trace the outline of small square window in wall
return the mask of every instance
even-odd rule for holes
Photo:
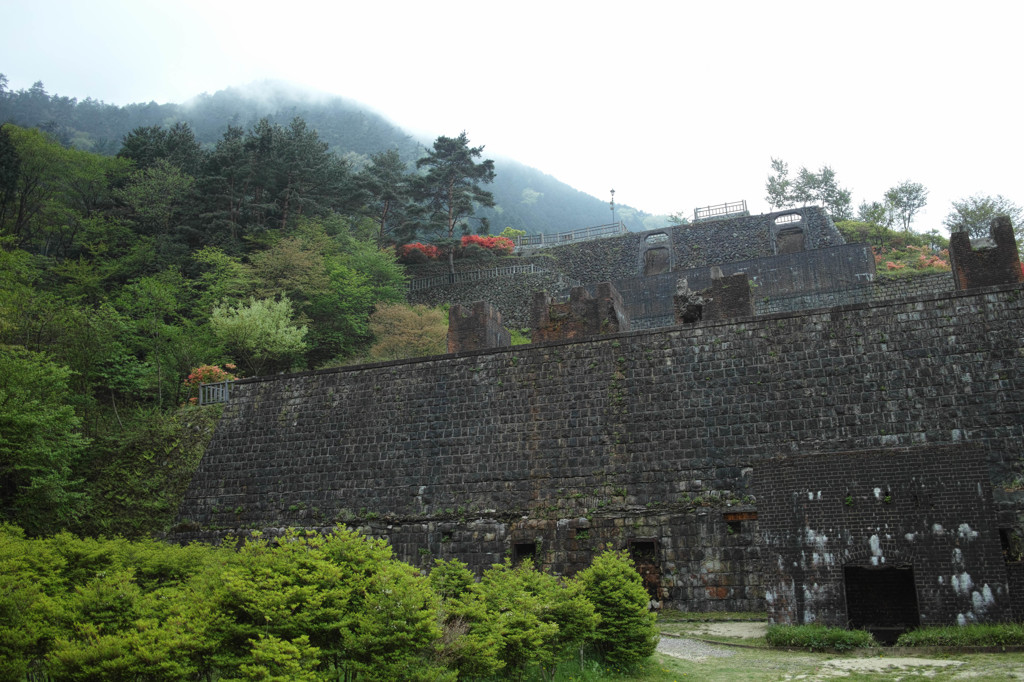
[[[513,547],[513,564],[516,565],[520,564],[523,560],[528,559],[536,563],[536,550],[537,546],[536,542],[531,542],[527,543],[515,543]]]

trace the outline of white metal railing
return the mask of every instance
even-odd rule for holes
[[[533,247],[537,248],[615,236],[629,231],[621,221],[617,223],[587,227],[555,234],[536,234],[520,236],[515,239],[517,250],[526,247]]]
[[[721,204],[695,208],[694,215],[696,222],[707,220],[714,218],[720,218],[734,215],[747,214],[747,209],[746,200],[735,202],[729,202]]]
[[[229,380],[220,382],[201,384],[199,388],[199,404],[203,405],[228,402],[230,395],[230,386],[233,381]]]

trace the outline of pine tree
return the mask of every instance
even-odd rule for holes
[[[419,183],[418,198],[429,209],[432,225],[442,228],[446,232],[448,250],[449,274],[454,275],[455,226],[473,216],[477,206],[490,207],[495,205],[492,193],[481,188],[480,184],[492,183],[495,177],[493,160],[487,159],[478,163],[473,160],[481,157],[484,147],[470,147],[467,135],[464,130],[457,138],[439,136],[425,157],[417,161],[417,169],[426,167],[427,171]],[[487,225],[485,220],[481,219],[482,227],[481,232],[486,232]]]

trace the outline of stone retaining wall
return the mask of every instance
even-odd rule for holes
[[[347,523],[392,540],[401,559],[423,564],[428,556],[457,556],[476,569],[534,546],[538,563],[567,574],[582,568],[602,545],[649,548],[656,556],[658,581],[651,594],[680,608],[748,610],[765,606],[752,478],[765,459],[787,454],[888,450],[898,463],[901,448],[965,444],[964,456],[994,483],[1019,472],[1024,438],[1024,352],[1022,287],[1005,287],[630,333],[235,382],[231,400],[185,498],[175,539],[216,538],[234,530]],[[1015,521],[1019,501],[996,485],[994,502],[1002,524]]]

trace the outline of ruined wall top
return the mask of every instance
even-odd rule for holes
[[[960,290],[993,285],[1018,283],[1024,280],[1011,220],[1006,216],[998,216],[992,220],[990,227],[990,237],[972,240],[966,231],[953,232],[950,241],[950,257],[956,288]]]

